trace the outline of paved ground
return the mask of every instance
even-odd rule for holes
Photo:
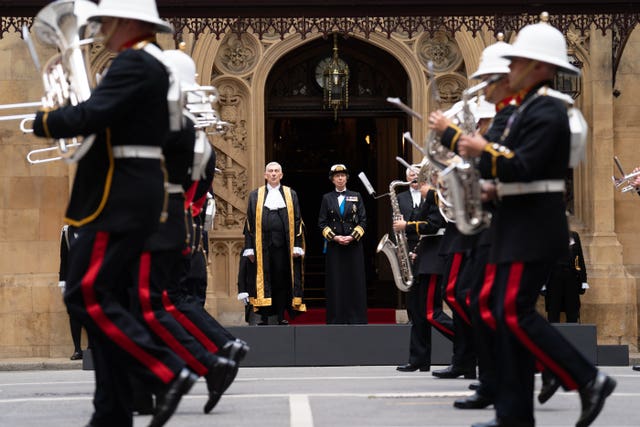
[[[258,368],[242,368],[236,381],[211,414],[205,416],[201,411],[206,398],[206,387],[203,380],[199,381],[189,395],[185,397],[178,410],[166,426],[193,427],[206,425],[235,427],[244,426],[281,427],[347,427],[469,426],[472,422],[488,420],[494,416],[492,409],[467,411],[453,409],[453,399],[472,393],[467,390],[468,380],[448,380],[436,379],[429,373],[399,373],[389,366],[368,367]],[[24,427],[57,426],[83,426],[92,413],[93,372],[76,369],[60,370],[28,370],[0,371],[0,426]],[[613,375],[618,381],[618,387],[594,425],[616,427],[640,425],[638,409],[640,405],[640,374],[627,367],[604,367],[603,370]],[[577,394],[560,392],[544,406],[536,405],[537,426],[572,426],[578,417],[580,404]],[[135,427],[147,426],[149,420],[148,415],[135,418]],[[77,364],[59,362],[61,367],[77,368]]]

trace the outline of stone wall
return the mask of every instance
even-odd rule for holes
[[[576,214],[570,219],[581,234],[586,254],[591,288],[583,298],[582,322],[597,324],[600,342],[629,344],[633,350],[637,350],[639,294],[636,283],[640,270],[640,223],[634,220],[638,195],[616,193],[611,186],[614,153],[619,156],[628,170],[640,164],[640,151],[636,148],[640,125],[640,87],[636,83],[640,75],[640,31],[636,28],[629,39],[620,62],[615,87],[621,94],[614,97],[611,56],[612,36],[595,30],[585,37],[569,36],[578,57],[584,62],[583,92],[578,102],[590,125],[591,132],[586,160],[575,172]],[[61,162],[32,166],[25,161],[26,152],[33,147],[45,147],[46,143],[19,131],[16,122],[0,122],[0,321],[0,358],[38,356],[60,357],[70,354],[71,347],[67,317],[57,285],[59,234],[73,169]],[[184,33],[183,38],[196,63],[200,83],[217,85],[221,93],[220,111],[222,119],[235,124],[234,130],[225,136],[212,138],[217,155],[217,167],[223,171],[214,182],[218,211],[211,243],[207,309],[227,325],[243,324],[243,307],[235,300],[238,259],[242,244],[242,231],[248,191],[262,183],[262,169],[265,163],[264,152],[265,83],[269,72],[279,58],[319,35],[309,35],[305,41],[296,33],[283,37],[266,35],[261,39],[252,34],[230,34],[219,39],[210,34],[195,36]],[[394,56],[408,72],[414,108],[424,115],[430,111],[424,56],[434,41],[424,35],[374,34],[353,34]],[[0,41],[0,103],[36,101],[42,94],[42,86],[23,42],[16,33],[8,33]],[[481,49],[496,41],[491,33],[472,34],[460,32],[446,41],[454,46],[461,62],[451,72],[443,70],[441,89],[457,88],[469,72],[476,69]],[[414,139],[423,140],[424,132],[419,122],[414,121]],[[161,38],[162,47],[173,48],[173,39]],[[39,46],[43,58],[54,53]]]

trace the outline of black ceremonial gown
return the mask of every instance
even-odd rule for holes
[[[264,205],[267,193],[267,187],[263,186],[250,193],[248,206],[247,217],[244,230],[245,242],[245,249],[253,249],[255,254],[255,275],[249,278],[250,282],[249,288],[250,302],[254,309],[258,310],[262,307],[272,307],[273,303],[272,296],[274,287],[271,278],[268,259],[271,236],[267,226],[269,211]],[[297,195],[295,191],[289,187],[281,185],[279,190],[287,206],[278,211],[284,225],[285,245],[288,255],[286,262],[289,268],[291,289],[289,308],[301,312],[306,311],[306,306],[302,303],[303,291],[302,257],[293,258],[293,247],[300,247],[304,249],[303,227]]]

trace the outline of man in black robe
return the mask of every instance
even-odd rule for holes
[[[303,293],[302,261],[304,254],[303,224],[296,192],[289,187],[280,184],[283,174],[281,165],[275,162],[266,164],[265,177],[267,184],[250,193],[244,230],[245,246],[242,256],[248,257],[249,261],[255,264],[255,275],[250,278],[253,282],[248,293],[249,302],[262,317],[262,324],[267,324],[269,316],[275,315],[279,324],[289,324],[285,317],[285,310],[292,314],[296,311],[303,312],[307,310],[302,301]],[[244,299],[244,295],[239,295],[239,299]]]

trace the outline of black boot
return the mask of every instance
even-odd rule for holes
[[[237,372],[236,364],[235,362],[224,357],[218,357],[216,362],[210,367],[205,377],[209,394],[208,399],[203,409],[205,414],[208,414],[216,405],[220,399],[224,391],[224,387],[229,380],[229,376],[233,375],[234,378],[235,376],[234,372]]]
[[[476,379],[477,376],[475,366],[470,368],[463,368],[452,365],[444,369],[440,370],[433,371],[432,375],[438,378],[445,378],[450,379],[457,378],[462,376],[466,379]]]
[[[494,404],[494,399],[480,395],[477,392],[472,395],[463,399],[458,399],[454,401],[454,407],[461,409],[483,409]]]
[[[576,423],[576,427],[586,427],[590,425],[600,413],[604,405],[606,398],[612,393],[616,386],[616,381],[603,373],[598,372],[595,378],[579,390],[582,407],[580,417]]]
[[[560,384],[556,377],[546,371],[546,370],[541,372],[542,382],[542,386],[538,396],[538,400],[540,404],[544,404],[547,401],[553,396],[560,386]]]
[[[224,346],[218,353],[219,356],[222,356],[233,361],[236,365],[233,371],[227,376],[227,380],[223,387],[222,393],[225,392],[234,380],[238,372],[240,363],[246,356],[250,349],[249,345],[245,341],[238,339],[227,342]]]
[[[155,413],[148,427],[162,427],[174,413],[183,395],[189,391],[198,378],[198,376],[187,368],[183,368],[182,370],[170,384],[164,395],[158,397]]]

